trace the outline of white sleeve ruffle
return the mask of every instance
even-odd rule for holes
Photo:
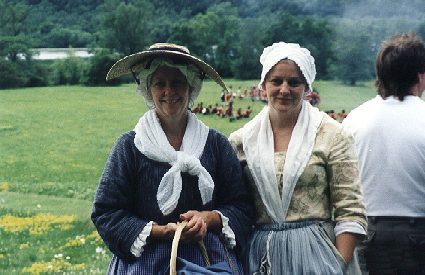
[[[355,222],[346,221],[342,221],[337,223],[334,229],[335,236],[338,236],[339,234],[347,232],[350,233],[362,235],[366,235],[366,231],[365,230],[359,223]]]
[[[225,239],[225,244],[228,248],[233,249],[236,245],[236,239],[235,235],[233,231],[229,225],[229,219],[220,212],[221,211],[213,210],[216,212],[220,215],[222,222],[222,233]]]
[[[152,229],[152,225],[155,223],[152,221],[148,222],[136,239],[132,245],[130,250],[132,254],[136,257],[140,257],[142,252],[143,252],[143,246],[145,246],[147,242],[147,238],[150,234]]]

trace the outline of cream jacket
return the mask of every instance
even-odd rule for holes
[[[325,115],[318,130],[312,155],[304,171],[296,184],[286,219],[288,221],[296,221],[308,219],[316,219],[333,220],[337,222],[356,222],[366,229],[366,221],[365,210],[362,200],[357,162],[351,137],[343,130],[341,124]],[[272,223],[271,217],[269,217],[247,166],[245,166],[244,172],[254,198],[256,209],[256,224]],[[243,136],[242,128],[230,135],[229,140],[242,164],[246,160],[242,144]],[[276,153],[275,156],[278,184],[282,184],[282,173],[284,157],[281,153]]]

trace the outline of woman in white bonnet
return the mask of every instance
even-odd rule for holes
[[[265,48],[260,58],[263,67],[259,87],[267,94],[268,104],[256,117],[242,128],[231,134],[229,139],[244,168],[244,174],[251,186],[256,208],[255,229],[250,243],[248,260],[249,274],[356,274],[360,272],[354,250],[357,239],[363,237],[366,232],[365,210],[363,206],[356,161],[351,140],[343,130],[340,124],[304,100],[304,96],[311,91],[316,72],[314,60],[309,51],[297,44],[280,42]]]
[[[143,96],[150,109],[140,119],[132,130],[125,133],[118,138],[111,152],[100,180],[93,206],[92,219],[100,235],[113,254],[108,270],[108,274],[166,274],[169,265],[171,252],[171,245],[179,220],[188,222],[182,233],[178,253],[179,259],[188,261],[203,267],[207,265],[197,244],[200,239],[204,241],[211,265],[222,264],[234,274],[243,274],[242,266],[236,257],[236,253],[246,242],[251,223],[251,214],[248,193],[242,179],[240,164],[226,137],[205,125],[187,109],[199,95],[204,77],[208,76],[217,82],[223,89],[227,89],[217,72],[210,66],[201,60],[191,55],[186,47],[168,43],[156,43],[145,51],[128,56],[116,62],[107,75],[109,79],[132,73],[138,84],[138,90]]]

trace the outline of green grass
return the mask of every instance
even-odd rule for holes
[[[138,116],[145,111],[144,105],[137,101],[134,95],[128,91],[130,87],[108,88],[75,87],[66,87],[33,88],[16,90],[5,90],[0,92],[0,130],[0,168],[0,181],[9,182],[12,191],[26,192],[89,199],[93,196],[93,191],[107,155],[114,140],[121,132],[131,129],[131,122],[137,120]]]
[[[147,109],[142,98],[135,93],[135,86],[130,84],[117,87],[103,87],[93,88],[77,86],[50,87],[0,90],[0,269],[0,274],[20,273],[37,263],[42,268],[52,264],[60,271],[71,273],[82,264],[86,273],[104,273],[111,253],[96,253],[96,248],[106,249],[99,239],[93,239],[75,247],[64,247],[72,240],[89,236],[95,230],[89,219],[91,204],[100,175],[110,150],[117,137],[122,133],[132,129],[140,117]],[[334,82],[318,81],[315,87],[319,90],[321,98],[320,109],[338,112],[344,108],[347,112],[376,95],[370,82],[358,87],[350,87]],[[6,222],[1,219],[7,215],[37,219],[39,214],[55,214],[58,220],[65,215],[73,215],[73,221],[66,227],[61,227],[60,222],[39,236],[30,234],[31,228],[25,228],[15,232],[6,231]],[[197,116],[209,126],[217,129],[227,135],[244,125],[249,119],[244,119],[231,122],[227,119],[214,116]],[[214,83],[207,81],[198,100],[206,105],[220,103],[221,88]],[[252,103],[249,98],[241,100],[235,99],[235,109],[251,106],[254,116],[265,104],[257,101]],[[239,85],[243,89],[257,84],[257,81],[245,81],[227,80],[235,92]],[[55,258],[59,253],[64,256]]]
[[[19,212],[0,208],[0,274],[7,274],[18,273],[16,274],[29,273],[37,274],[44,273],[60,273],[64,272],[82,274],[104,274],[110,258],[110,253],[107,251],[93,226],[86,221],[72,220],[68,222],[61,221],[61,218],[70,218],[62,216],[48,216],[34,215],[24,212]],[[12,231],[8,230],[7,223],[12,224],[19,230]],[[55,223],[48,223],[53,220]]]
[[[353,109],[361,104],[367,100],[373,98],[377,94],[372,82],[361,83],[357,86],[353,87],[351,86],[347,86],[337,82],[319,81],[315,83],[315,87],[319,91],[321,99],[320,104],[318,108],[324,111],[329,110],[333,110],[337,113],[344,109],[348,113]]]
[[[0,193],[0,209],[12,209],[15,211],[22,213],[30,213],[34,214],[45,213],[49,213],[55,215],[74,215],[76,219],[83,222],[87,222],[89,219],[92,205],[91,201],[78,199],[59,197],[61,196],[54,196],[26,193],[10,192],[4,191]]]

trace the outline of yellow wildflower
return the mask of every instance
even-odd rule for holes
[[[72,227],[72,225],[68,224],[61,224],[59,227],[61,231],[66,231],[71,229]]]
[[[62,272],[84,270],[85,268],[85,264],[72,264],[65,259],[64,259],[60,257],[59,258],[55,258],[48,262],[38,262],[34,263],[29,267],[25,267],[22,271],[26,273],[38,274],[47,272],[51,273],[52,272],[56,273],[57,272]]]
[[[37,214],[36,216],[30,217],[18,217],[10,215],[7,215],[0,217],[0,228],[2,228],[7,232],[18,232],[28,230],[31,235],[39,235],[51,229],[64,224],[70,224],[75,220],[74,216],[57,216],[49,214]]]
[[[69,241],[62,246],[62,248],[73,247],[77,246],[81,246],[85,244],[86,240],[84,236],[84,235],[79,236],[78,234],[75,238],[75,239]]]
[[[7,182],[1,182],[0,185],[0,192],[3,191],[8,191],[10,188],[10,184]]]
[[[29,247],[29,244],[27,243],[23,243],[22,244],[21,243],[19,247],[22,251],[22,249],[25,249]]]
[[[100,236],[96,230],[95,230],[87,236],[88,241],[89,240],[93,240],[92,239],[96,242],[94,243],[102,243],[102,240]]]

